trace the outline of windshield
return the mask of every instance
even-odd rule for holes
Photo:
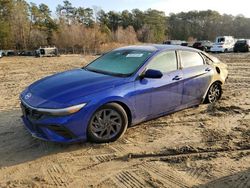
[[[106,54],[95,60],[86,67],[84,68],[87,70],[100,73],[119,76],[128,76],[132,74],[144,63],[146,59],[150,57],[150,56],[153,52],[152,51],[148,51],[127,49],[121,49],[123,50],[118,50],[112,51]]]
[[[222,38],[218,38],[217,41],[217,43],[224,43],[225,42],[225,38],[223,36]]]
[[[248,42],[245,40],[239,40],[238,39],[237,44],[246,44]]]

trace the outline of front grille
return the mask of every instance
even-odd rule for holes
[[[25,105],[26,104],[21,103],[21,105],[22,111],[24,116],[29,118],[32,119],[38,120],[39,119],[44,115],[36,110],[32,109]]]
[[[46,131],[47,133],[46,129],[52,131],[58,135],[65,138],[66,139],[71,139],[76,138],[76,135],[69,130],[63,126],[59,125],[45,125],[37,124],[37,122],[33,120],[39,120],[39,119],[47,117],[48,116],[44,114],[34,109],[33,109],[21,102],[21,107],[24,117],[30,120],[29,129],[33,132],[44,138],[47,138]]]

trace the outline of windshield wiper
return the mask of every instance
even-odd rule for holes
[[[86,67],[81,68],[87,71],[99,73],[104,73],[102,71],[94,69],[89,69]]]
[[[122,77],[126,77],[130,75],[128,74],[116,73],[105,71],[98,70],[94,69],[89,69],[86,67],[82,68],[87,71],[89,71],[102,74],[108,75]]]
[[[116,73],[110,73],[110,75],[121,77],[127,77],[131,75],[132,74],[128,74]]]

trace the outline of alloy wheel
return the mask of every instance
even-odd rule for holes
[[[209,103],[213,103],[219,100],[221,96],[221,86],[219,84],[215,83],[216,84],[213,84],[210,88],[208,92],[208,101]]]
[[[123,124],[121,115],[115,110],[113,109],[103,109],[101,110],[96,112],[94,115],[90,124],[90,127],[91,131],[95,136],[96,137],[100,139],[111,139],[117,135],[120,131],[122,128],[122,124]]]

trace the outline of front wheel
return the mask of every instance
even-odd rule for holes
[[[222,87],[220,83],[216,82],[212,84],[209,89],[206,97],[206,102],[209,103],[213,103],[217,101],[221,98],[222,94]]]
[[[128,126],[128,118],[126,112],[119,104],[114,103],[110,103],[101,107],[93,114],[88,126],[87,130],[89,139],[94,142],[101,143],[112,142],[116,140],[122,136],[125,132]]]

